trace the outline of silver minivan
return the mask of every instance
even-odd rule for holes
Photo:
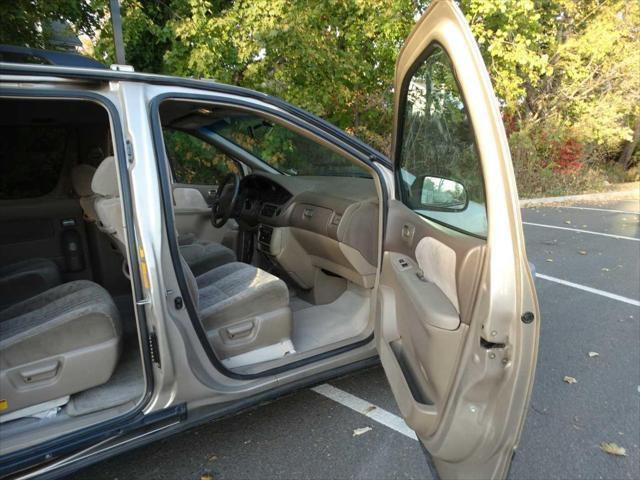
[[[0,62],[0,475],[21,478],[57,478],[124,451],[380,361],[405,421],[416,433],[440,478],[505,478],[520,436],[533,383],[539,336],[539,309],[527,259],[510,153],[497,102],[483,60],[462,13],[452,1],[434,0],[407,40],[397,60],[391,159],[315,116],[262,93],[213,82],[136,73],[119,64],[107,69]]]

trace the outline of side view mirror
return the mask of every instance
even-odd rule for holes
[[[414,191],[416,203],[422,208],[445,211],[463,211],[467,208],[469,201],[466,189],[462,183],[447,178],[443,178],[431,175],[417,177]]]

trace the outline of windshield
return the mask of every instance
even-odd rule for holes
[[[218,134],[242,148],[280,172],[288,175],[303,176],[329,176],[362,177],[371,178],[367,172],[340,155],[308,138],[301,135],[280,125],[268,121],[256,115],[244,114],[240,115],[236,113],[223,117],[205,128],[210,131]]]

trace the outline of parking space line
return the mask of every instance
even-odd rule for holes
[[[554,229],[570,231],[594,235],[602,236],[619,239],[640,242],[640,238],[611,234],[586,230],[565,227],[527,222],[521,222],[525,225]]]
[[[549,281],[567,286],[605,297],[622,302],[632,305],[640,307],[640,301],[594,288],[560,279],[558,278],[538,273],[536,273],[536,277]]]
[[[563,209],[575,209],[580,210],[597,211],[613,213],[617,213],[633,215],[640,215],[640,212],[627,211],[614,209],[609,209],[590,207],[566,206],[558,206],[554,208]]]
[[[371,419],[416,441],[417,439],[414,431],[406,425],[405,421],[400,417],[371,403],[333,386],[328,384],[322,384],[311,389],[311,390]]]

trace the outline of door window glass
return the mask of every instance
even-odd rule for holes
[[[239,173],[236,162],[214,146],[188,133],[178,130],[164,129],[164,139],[166,151],[171,165],[175,182],[180,184],[201,185],[218,185],[223,178],[230,172]]]
[[[400,185],[403,202],[419,214],[456,229],[482,237],[487,237],[487,218],[481,165],[467,108],[458,87],[450,59],[442,48],[436,45],[414,71],[404,93],[404,105],[401,136],[399,148]]]

